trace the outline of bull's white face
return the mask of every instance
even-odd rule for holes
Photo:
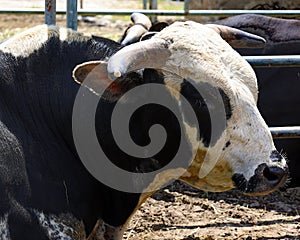
[[[180,179],[200,189],[210,191],[222,191],[237,187],[250,194],[261,194],[269,192],[286,178],[287,169],[285,160],[275,149],[270,132],[259,112],[256,105],[257,99],[257,82],[254,72],[248,63],[212,30],[204,26],[192,22],[175,24],[172,30],[157,34],[155,38],[163,39],[171,43],[168,47],[172,54],[166,65],[183,78],[193,80],[194,84],[203,85],[203,82],[222,89],[228,98],[230,107],[230,116],[226,121],[224,129],[216,143],[205,146],[200,142],[195,158],[187,172]],[[173,36],[180,40],[175,42]],[[222,119],[218,119],[222,125]]]

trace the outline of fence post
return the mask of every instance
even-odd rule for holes
[[[157,0],[150,0],[150,9],[158,10],[157,9],[158,5],[157,4]],[[152,23],[156,22],[157,20],[157,16],[151,16],[151,19]]]
[[[77,8],[77,0],[67,0],[67,26],[68,28],[72,28],[73,30],[77,30],[77,15],[78,17]]]
[[[146,10],[147,8],[147,0],[143,0],[143,9]]]
[[[184,0],[184,10],[185,14],[188,14],[190,9],[190,0]]]
[[[48,25],[55,25],[56,23],[56,0],[45,0],[45,23]]]

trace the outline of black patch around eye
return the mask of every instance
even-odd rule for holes
[[[228,96],[222,89],[218,88],[219,90],[219,92],[222,98],[225,109],[226,117],[227,121],[228,120],[231,118],[232,114],[232,107],[230,103],[230,100]]]
[[[214,134],[212,138],[212,121],[211,117],[222,117],[224,111],[225,109],[226,119],[227,121],[232,115],[232,109],[229,98],[226,94],[222,89],[213,87],[211,84],[205,83],[197,83],[197,87],[204,91],[206,99],[200,93],[189,81],[184,79],[181,85],[181,93],[188,101],[191,105],[196,115],[199,124],[200,134],[201,141],[203,142],[205,147],[215,144],[225,129],[226,127],[226,121],[225,122],[221,119],[220,120],[220,124],[214,125]],[[187,114],[185,114],[185,120],[189,121]],[[214,113],[214,116],[210,116],[210,113]],[[221,103],[219,95],[221,97]],[[213,120],[216,122],[216,119]]]

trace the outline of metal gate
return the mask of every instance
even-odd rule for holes
[[[175,11],[171,10],[148,10],[144,9],[140,10],[119,10],[115,9],[109,10],[82,10],[77,8],[77,0],[67,0],[67,11],[56,11],[56,0],[45,0],[45,10],[37,9],[0,9],[0,13],[23,14],[45,14],[45,24],[56,24],[56,14],[67,14],[67,27],[77,30],[77,15],[129,15],[133,12],[137,11],[146,15],[151,16],[194,16],[213,17],[211,16],[220,17],[226,17],[243,14],[257,14],[275,17],[280,17],[291,18],[300,17],[300,10],[225,10],[189,10],[189,4],[190,0],[185,0],[184,9]],[[281,66],[290,67],[300,67],[300,55],[285,55],[280,56],[248,56],[244,58],[253,66],[258,67],[277,67]],[[273,138],[300,138],[300,126],[296,126],[294,127],[270,127]],[[157,5],[156,0],[150,0],[156,2],[156,7]],[[145,6],[146,0],[143,0]]]

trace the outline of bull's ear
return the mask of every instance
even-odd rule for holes
[[[73,71],[73,77],[76,82],[82,85],[95,92],[95,93],[99,93],[104,89],[102,88],[106,88],[113,82],[108,78],[107,69],[107,63],[102,61],[93,61],[89,62],[86,62],[82,64],[76,66],[74,70]]]
[[[140,41],[142,41],[150,39],[156,34],[158,33],[156,32],[148,32],[144,34],[143,34],[140,39]]]
[[[151,38],[157,33],[164,29],[164,28],[168,26],[168,24],[164,22],[159,22],[157,23],[156,23],[150,28],[148,32],[144,33],[140,38],[140,41],[143,41]]]
[[[165,28],[166,27],[170,25],[166,22],[156,22],[158,23],[154,23],[150,28],[149,31],[152,32],[159,32]]]
[[[206,24],[206,26],[213,29],[214,30],[226,41],[234,48],[262,48],[266,45],[266,40],[263,38],[254,34],[253,34],[237,29],[222,25],[212,24]]]
[[[121,97],[125,92],[137,85],[138,80],[140,80],[138,74],[134,73],[129,74],[121,78],[115,80],[111,80],[108,76],[107,67],[107,62],[101,61],[90,61],[92,62],[87,62],[79,65],[74,68],[73,73],[73,77],[76,82],[82,85],[87,88],[94,93],[101,96],[104,99],[108,101],[115,101]]]

